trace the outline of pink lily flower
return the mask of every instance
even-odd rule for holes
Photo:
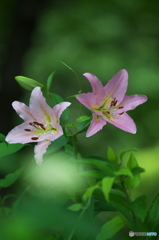
[[[90,83],[92,87],[93,92],[79,94],[76,98],[86,107],[92,111],[93,111],[93,118],[89,127],[86,134],[86,137],[90,137],[102,129],[104,125],[108,122],[125,131],[135,134],[136,132],[136,126],[133,120],[126,112],[134,109],[139,105],[147,101],[147,97],[144,95],[137,95],[125,96],[127,88],[128,82],[128,74],[126,70],[122,68],[104,87],[100,80],[94,75],[90,73],[85,73],[84,75]]]
[[[43,159],[43,155],[46,151],[47,147],[49,146],[51,142],[63,135],[63,130],[59,123],[59,119],[62,113],[71,103],[69,102],[63,102],[58,104],[52,108],[48,106],[45,99],[42,94],[40,87],[35,87],[32,92],[30,99],[30,107],[27,106],[23,103],[16,101],[13,102],[12,105],[15,110],[18,114],[24,121],[24,122],[11,130],[6,137],[6,141],[9,143],[21,143],[23,144],[31,142],[38,142],[34,149],[35,155],[34,154],[35,159],[38,164],[42,163]]]

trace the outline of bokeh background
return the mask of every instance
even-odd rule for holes
[[[104,0],[56,1],[44,0],[3,0],[0,4],[0,94],[1,113],[0,120],[0,132],[6,135],[13,127],[21,121],[12,108],[11,103],[15,100],[24,101],[27,105],[30,94],[21,88],[14,79],[15,76],[20,75],[32,78],[44,84],[47,78],[52,71],[56,71],[52,87],[52,91],[62,96],[64,100],[68,100],[72,102],[70,109],[71,113],[71,118],[70,123],[74,123],[79,114],[79,105],[75,98],[66,99],[69,96],[78,93],[79,89],[77,80],[74,74],[59,61],[62,61],[75,70],[81,82],[83,92],[87,92],[91,90],[89,82],[81,75],[86,72],[90,72],[96,75],[105,84],[116,73],[122,68],[127,69],[129,76],[129,84],[127,94],[142,94],[147,95],[149,100],[143,105],[139,106],[136,110],[129,112],[136,123],[138,129],[137,134],[133,135],[122,131],[109,124],[106,125],[102,131],[87,139],[83,133],[79,139],[78,146],[81,152],[85,155],[93,155],[106,156],[107,147],[110,146],[118,153],[124,149],[135,148],[137,149],[136,155],[140,166],[145,168],[146,172],[142,174],[142,182],[136,193],[145,193],[150,201],[158,191],[158,186],[159,176],[158,172],[159,166],[159,110],[158,106],[159,98],[159,13],[159,2],[154,0]],[[16,159],[11,159],[0,162],[0,167],[3,172],[11,171],[17,168]],[[83,114],[88,114],[86,109],[82,108]]]

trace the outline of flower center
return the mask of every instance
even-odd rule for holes
[[[48,126],[44,126],[44,124],[34,121],[35,122],[29,122],[29,125],[35,128],[32,130],[30,128],[26,129],[23,130],[30,132],[34,132],[34,133],[39,135],[39,136],[46,132],[51,131],[55,132],[58,130],[49,124]],[[32,140],[37,140],[40,138],[38,137],[31,137]]]
[[[114,116],[115,115],[117,114],[120,115],[124,114],[124,111],[118,112],[117,111],[117,110],[122,109],[125,107],[123,106],[116,106],[118,101],[116,98],[110,99],[110,97],[107,97],[104,101],[102,105],[99,107],[94,106],[93,109],[101,112],[105,115],[108,119],[113,121],[115,119]]]

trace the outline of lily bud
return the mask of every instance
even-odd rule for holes
[[[22,76],[16,76],[15,79],[18,83],[20,86],[29,91],[31,91],[36,87],[44,88],[44,85],[32,79]]]

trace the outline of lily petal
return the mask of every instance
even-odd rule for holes
[[[44,139],[50,140],[53,141],[57,139],[58,138],[63,135],[63,131],[62,128],[59,123],[54,123],[53,126],[56,130],[54,131],[50,130],[52,131],[48,132],[44,135]]]
[[[94,113],[92,114],[93,118],[89,127],[86,134],[86,137],[89,137],[93,135],[102,129],[105,124],[106,126],[106,122],[105,119],[104,121],[102,117],[97,115]]]
[[[96,104],[96,98],[94,93],[84,93],[80,94],[76,97],[78,101],[88,108],[88,109],[92,110],[92,106],[95,106]]]
[[[55,121],[59,121],[59,119],[62,113],[67,107],[71,105],[71,103],[69,102],[63,102],[61,103],[60,103],[53,107],[54,114],[53,115],[53,119],[51,120]]]
[[[31,142],[35,142],[35,140],[30,139],[33,137],[37,137],[39,136],[35,134],[31,131],[25,131],[25,129],[33,130],[31,129],[34,127],[30,126],[29,125],[29,121],[27,122],[25,122],[17,126],[10,131],[6,137],[6,141],[9,143],[21,143],[23,144]]]
[[[50,115],[52,114],[52,110],[51,107],[48,106],[45,99],[42,94],[40,87],[35,87],[37,88],[34,88],[31,94],[30,101],[30,111],[32,115],[33,115],[36,120],[43,124],[44,124],[49,120],[50,122]]]
[[[121,70],[115,75],[113,77],[106,85],[104,88],[105,88],[105,95],[110,96],[118,101],[118,104],[122,101],[125,95],[127,89],[128,81],[128,74],[126,70],[124,69]]]
[[[90,73],[84,73],[83,75],[87,78],[90,83],[92,87],[94,95],[95,94],[99,94],[103,92],[103,94],[104,94],[102,82],[94,75]]]
[[[34,156],[37,163],[39,165],[42,163],[43,159],[43,155],[46,151],[46,150],[51,143],[51,141],[47,140],[45,140],[40,142],[35,146],[34,151],[35,155]]]
[[[132,110],[136,108],[138,105],[142,104],[147,101],[147,97],[144,95],[140,95],[134,94],[136,95],[126,96],[125,96],[123,100],[120,104],[122,106],[124,106],[124,111]]]
[[[22,103],[18,101],[14,101],[12,104],[13,107],[19,116],[25,121],[33,120],[34,118],[31,113],[30,110],[30,108],[23,103]]]
[[[116,114],[115,117],[114,121],[107,119],[107,123],[108,122],[120,129],[125,130],[123,131],[129,132],[135,134],[136,132],[136,126],[132,118],[126,113],[125,113],[121,115],[118,115],[118,118]]]

